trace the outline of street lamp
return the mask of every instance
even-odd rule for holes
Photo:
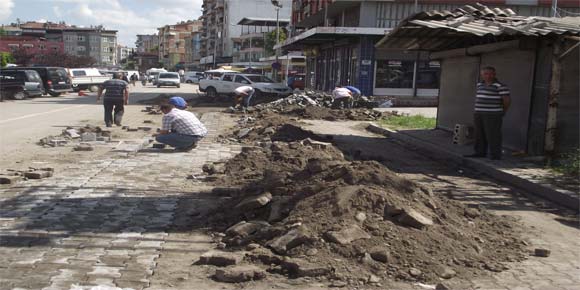
[[[280,2],[279,0],[271,0],[271,2],[276,8],[276,46],[280,45],[279,44],[279,11],[283,6]],[[279,49],[278,47],[275,51],[275,60],[276,66],[278,65],[279,57]],[[274,69],[275,74],[274,77],[277,82],[278,80],[278,68]]]

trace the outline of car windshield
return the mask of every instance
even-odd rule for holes
[[[166,73],[160,73],[159,76],[159,78],[170,79],[178,79],[179,77],[179,75],[178,74]]]
[[[63,69],[50,69],[48,70],[50,78],[53,79],[65,80],[67,77],[67,72]]]
[[[273,83],[275,82],[271,79],[265,76],[261,75],[248,75],[250,76],[246,76],[251,82],[258,83]]]

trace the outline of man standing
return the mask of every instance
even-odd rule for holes
[[[120,79],[120,74],[115,72],[113,79],[105,81],[99,89],[97,97],[97,102],[99,102],[104,90],[105,92],[103,100],[104,110],[104,119],[107,127],[111,127],[113,122],[118,126],[121,126],[122,117],[124,113],[124,105],[128,105],[128,83]],[[114,117],[113,114],[113,109],[114,111]]]
[[[204,137],[207,135],[207,130],[205,127],[193,113],[175,108],[173,104],[169,103],[165,103],[160,106],[161,110],[164,114],[162,121],[162,128],[156,136],[156,141],[174,147],[178,151],[189,151],[196,147],[197,143]]]
[[[501,159],[502,147],[502,121],[504,114],[508,111],[510,104],[510,89],[504,84],[499,82],[496,77],[496,72],[495,68],[488,66],[481,69],[481,80],[477,85],[474,120],[475,138],[475,153],[466,157],[479,158],[486,157],[489,149],[490,159],[497,160]]]
[[[245,108],[249,107],[251,98],[252,98],[255,92],[254,88],[250,86],[240,86],[234,90],[236,101],[234,108],[236,108],[241,105],[244,109]]]

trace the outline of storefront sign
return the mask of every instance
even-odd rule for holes
[[[361,61],[362,65],[371,65],[372,63],[372,61],[370,60],[363,60]]]

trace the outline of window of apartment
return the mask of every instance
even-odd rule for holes
[[[77,41],[85,41],[85,36],[81,35],[78,35],[77,37]]]
[[[101,59],[102,62],[108,62],[108,59],[110,59],[106,56],[102,56]]]
[[[102,52],[106,52],[105,53],[109,52],[109,47],[103,47]]]
[[[106,37],[102,37],[101,40],[101,42],[106,43],[108,42],[108,38]]]
[[[108,52],[111,53],[115,52],[114,51],[114,48],[112,47],[110,47]]]
[[[99,47],[97,46],[91,46],[91,51],[98,51],[99,49]]]
[[[52,49],[53,51],[57,51],[58,49],[58,47],[57,46],[53,46]]]
[[[45,50],[46,48],[47,47],[43,44],[39,44],[39,49],[41,50]]]
[[[35,46],[32,44],[23,44],[22,47],[28,49],[28,48],[32,48]]]
[[[12,50],[16,50],[21,46],[18,44],[8,44],[8,47]]]
[[[78,50],[76,51],[83,52],[86,50],[84,46],[78,46],[77,49]]]

